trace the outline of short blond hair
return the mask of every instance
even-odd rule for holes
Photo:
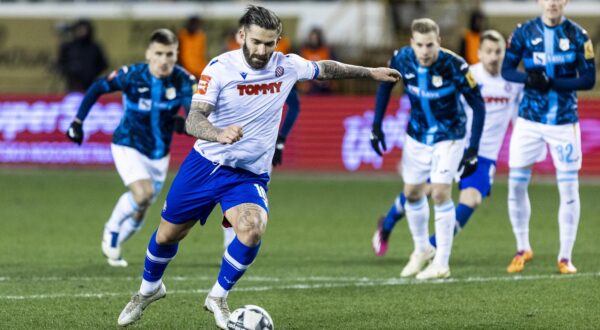
[[[412,33],[417,32],[423,34],[425,34],[431,32],[435,32],[437,36],[438,34],[439,36],[439,27],[436,22],[429,18],[419,18],[421,19],[416,19],[412,21],[411,27],[411,31]]]

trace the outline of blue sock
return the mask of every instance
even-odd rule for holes
[[[155,231],[152,236],[148,245],[148,249],[146,255],[144,267],[143,279],[149,282],[155,282],[161,279],[168,264],[175,256],[177,252],[179,243],[168,245],[160,245],[156,243],[156,235],[157,231]]]
[[[466,224],[474,211],[474,209],[466,205],[461,203],[456,208],[456,224],[454,230],[454,235],[456,235]],[[435,248],[436,244],[435,234],[430,237],[430,242]]]
[[[383,231],[388,233],[392,231],[397,221],[401,219],[404,215],[405,211],[404,212],[404,207],[406,200],[404,193],[400,193],[394,201],[387,214],[384,219],[383,226]]]
[[[218,278],[218,282],[221,287],[226,290],[229,291],[242,276],[246,270],[254,260],[256,257],[260,248],[260,242],[257,246],[249,247],[241,243],[236,236],[226,250],[222,260],[221,269]]]

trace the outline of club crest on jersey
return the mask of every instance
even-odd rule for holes
[[[281,77],[284,73],[284,68],[282,66],[278,66],[275,71],[275,76],[277,77]]]
[[[236,85],[240,96],[246,95],[273,94],[280,93],[281,89],[282,81],[276,82],[257,84],[252,84]]]
[[[433,76],[432,77],[432,85],[435,87],[441,87],[443,83],[443,80],[441,76],[435,75]]]
[[[176,96],[176,89],[174,87],[170,87],[166,89],[165,93],[165,97],[169,100],[173,100]]]
[[[507,92],[511,92],[512,88],[511,84],[510,83],[506,83],[504,87],[504,90]]]
[[[564,51],[566,51],[568,50],[570,46],[570,42],[569,39],[565,38],[561,38],[559,41],[559,48]]]

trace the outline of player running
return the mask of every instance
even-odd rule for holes
[[[459,203],[456,209],[456,221],[454,231],[454,236],[466,225],[476,208],[481,204],[482,200],[490,194],[495,172],[496,161],[510,120],[514,119],[522,93],[522,84],[508,82],[501,77],[500,70],[505,53],[505,40],[499,32],[492,30],[482,32],[478,55],[480,62],[470,67],[472,74],[479,85],[486,109],[485,123],[479,146],[477,169],[474,173],[460,180],[459,185],[460,192]],[[406,199],[404,193],[400,193],[390,208],[386,216],[381,218],[372,240],[372,246],[376,256],[382,256],[386,254],[388,247],[389,237],[395,225],[404,215],[404,206]],[[463,99],[463,104],[467,113],[468,123],[472,121],[472,110]],[[436,247],[435,233],[429,239],[431,244]],[[471,133],[467,132],[467,141]]]
[[[178,41],[174,33],[167,29],[158,29],[151,34],[148,47],[145,54],[147,63],[133,64],[114,71],[107,77],[98,80],[89,88],[84,97],[74,120],[67,131],[67,138],[80,145],[84,140],[83,123],[93,105],[102,94],[121,91],[123,95],[124,114],[113,135],[111,149],[116,168],[125,185],[129,190],[120,197],[105,225],[101,247],[109,265],[116,267],[127,267],[127,262],[122,258],[121,245],[141,228],[147,210],[154,201],[160,192],[168,171],[170,146],[173,132],[184,133],[184,119],[176,115],[182,106],[188,113],[196,78],[181,67],[176,65]]]
[[[142,283],[140,289],[122,311],[117,324],[124,326],[135,322],[150,303],[164,297],[167,293],[162,280],[165,269],[176,254],[179,243],[196,223],[204,224],[215,205],[220,204],[225,216],[233,226],[236,236],[225,251],[217,280],[205,299],[204,307],[213,314],[218,328],[225,329],[230,312],[227,302],[229,292],[256,258],[266,229],[268,216],[267,185],[284,101],[296,82],[300,80],[321,79],[369,78],[381,81],[396,82],[401,75],[395,70],[388,68],[371,68],[349,65],[330,60],[313,62],[292,54],[286,55],[273,51],[283,28],[280,19],[268,9],[250,5],[242,18],[244,44],[241,49],[225,53],[213,59],[202,73],[186,124],[187,133],[199,138],[179,171],[166,198],[159,227],[150,238],[146,254]]]
[[[474,172],[478,166],[477,154],[485,116],[485,106],[478,86],[470,71],[467,63],[457,55],[440,48],[439,27],[432,19],[415,19],[412,24],[411,46],[395,51],[390,63],[390,67],[399,69],[411,103],[411,113],[404,145],[402,160],[402,174],[406,199],[405,210],[415,248],[408,263],[401,272],[402,277],[416,276],[418,280],[450,277],[449,261],[456,219],[454,203],[451,198],[451,186],[454,176],[460,172],[459,165],[463,168],[463,176],[467,176]],[[377,93],[376,110],[371,138],[373,149],[381,155],[380,146],[385,150],[385,141],[381,125],[394,83],[381,83]],[[425,192],[429,178],[431,182],[431,197],[434,203],[437,250],[430,244],[428,230],[429,208]],[[464,151],[464,139],[466,131],[466,116],[459,98],[461,93],[473,110],[473,116],[469,146]],[[428,268],[423,269],[432,258]]]
[[[510,273],[523,271],[526,262],[533,258],[533,253],[529,240],[529,224],[531,209],[527,188],[531,177],[532,166],[549,146],[555,168],[560,198],[558,217],[560,240],[560,247],[558,255],[558,269],[561,274],[572,274],[578,271],[572,263],[572,252],[576,237],[580,214],[578,174],[582,164],[581,138],[578,120],[576,91],[590,89],[594,86],[596,74],[592,42],[584,29],[563,16],[567,0],[537,0],[543,12],[541,16],[518,25],[508,42],[507,52],[502,68],[502,76],[509,81],[525,83],[524,96],[519,108],[519,113],[511,139],[509,154],[509,185],[508,206],[510,219],[517,244],[517,252],[506,270]],[[525,72],[518,71],[517,66],[523,61]]]

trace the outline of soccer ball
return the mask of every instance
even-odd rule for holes
[[[226,327],[230,330],[273,330],[274,328],[272,319],[268,313],[261,307],[254,305],[246,305],[235,310],[231,314]]]

